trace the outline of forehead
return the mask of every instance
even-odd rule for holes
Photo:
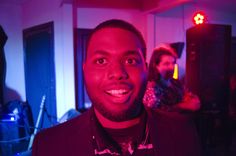
[[[173,62],[175,61],[175,57],[171,55],[165,55],[165,54],[161,56],[161,62],[168,62],[166,61],[170,62],[168,61]]]
[[[122,49],[123,48],[142,48],[141,42],[137,36],[132,32],[125,29],[119,28],[110,27],[106,27],[97,31],[92,35],[88,44],[88,51],[92,50],[90,49],[103,48],[112,48],[112,47],[117,49],[118,48]]]

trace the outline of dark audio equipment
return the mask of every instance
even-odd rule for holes
[[[208,24],[198,25],[199,26],[192,27],[187,30],[187,38],[186,74],[186,84],[189,89],[200,97],[202,104],[202,110],[217,110],[221,111],[227,109],[229,92],[229,75],[231,43],[231,26],[229,25]]]

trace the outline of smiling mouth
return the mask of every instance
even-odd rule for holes
[[[110,90],[106,91],[106,93],[114,97],[120,98],[129,93],[129,90],[125,89],[112,89],[114,90]]]

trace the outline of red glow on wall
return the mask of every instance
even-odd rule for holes
[[[197,25],[204,24],[206,20],[206,17],[204,13],[202,12],[198,12],[194,14],[193,21],[195,25]]]

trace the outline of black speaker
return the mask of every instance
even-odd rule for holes
[[[187,49],[186,72],[186,84],[189,89],[193,92],[199,96],[202,103],[202,110],[216,110],[223,111],[227,109],[229,94],[229,78],[231,42],[231,25],[206,24],[202,24],[188,29],[186,34],[187,44],[186,51]]]
[[[236,75],[236,37],[232,37],[231,46],[230,62],[230,74],[232,75]]]

